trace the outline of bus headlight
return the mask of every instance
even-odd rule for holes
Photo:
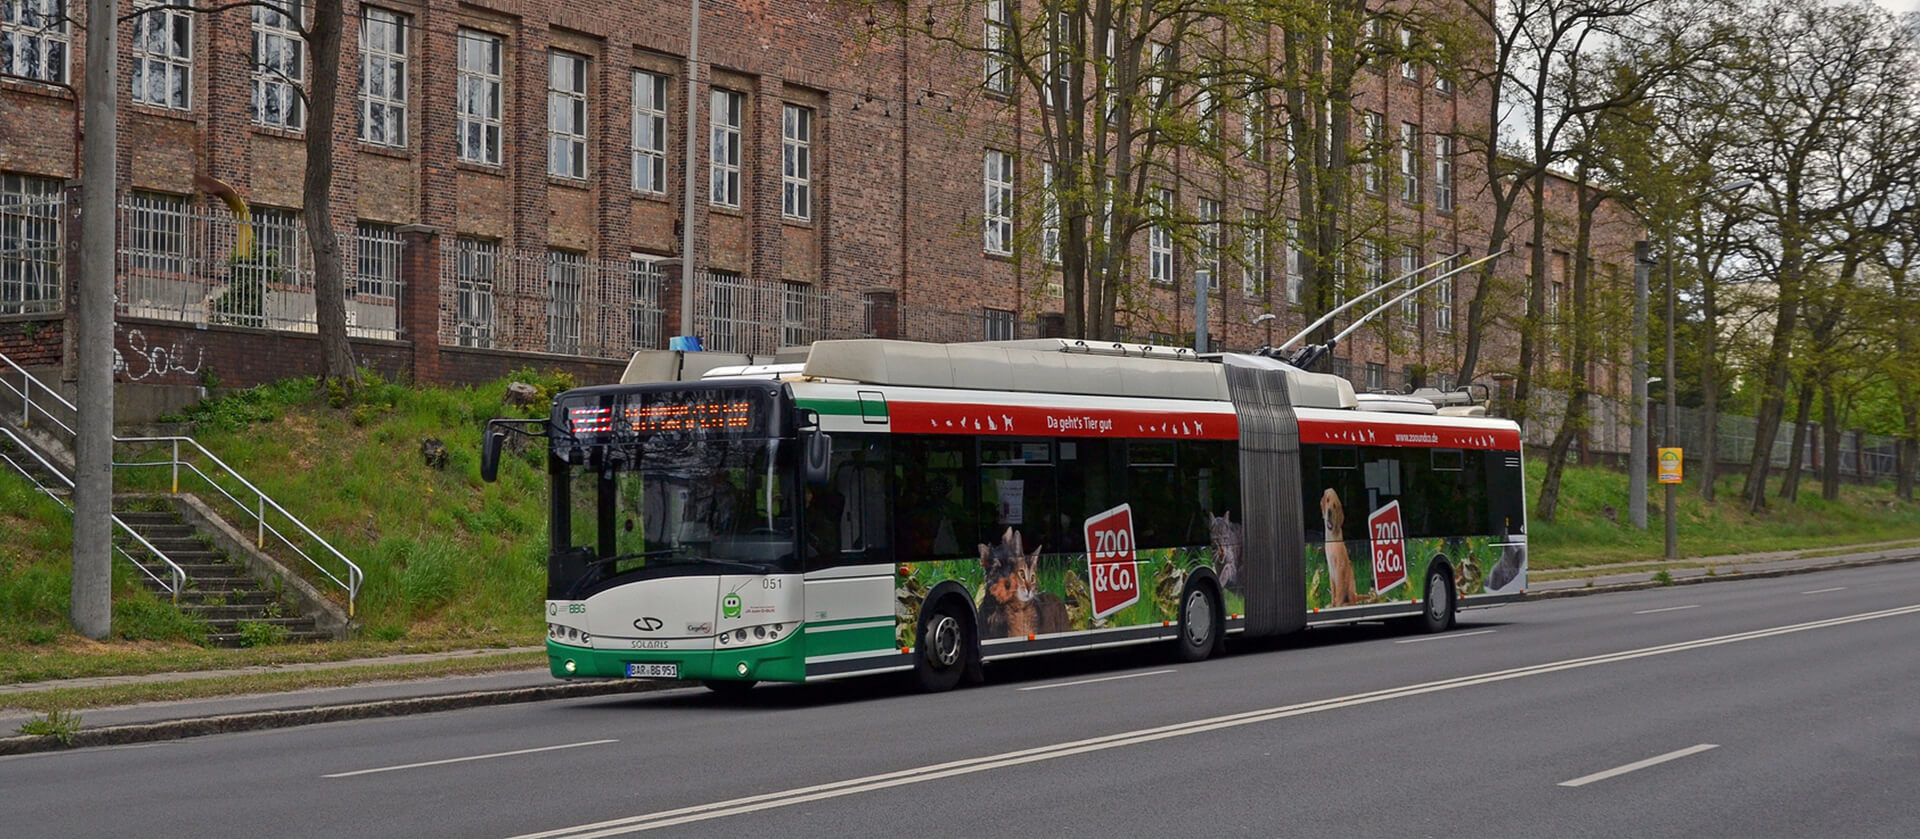
[[[721,632],[716,637],[717,644],[730,648],[735,648],[768,644],[781,640],[791,634],[799,624],[788,622],[742,627]]]

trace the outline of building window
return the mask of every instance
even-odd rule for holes
[[[1418,83],[1418,63],[1410,58],[1404,57],[1400,63],[1400,75],[1405,80]],[[1412,31],[1402,27],[1399,31],[1400,48],[1403,56],[1411,55],[1414,40]]]
[[[1434,185],[1434,202],[1436,209],[1442,212],[1450,212],[1454,209],[1453,190],[1452,138],[1448,135],[1441,134],[1434,136],[1434,164],[1435,168]]]
[[[1244,117],[1242,123],[1242,146],[1245,156],[1251,160],[1263,160],[1265,151],[1264,146],[1264,123],[1266,108],[1261,94],[1249,90],[1246,100]]]
[[[1457,278],[1450,277],[1436,284],[1435,331],[1441,333],[1451,333],[1453,324],[1454,283]],[[1454,269],[1459,257],[1451,257],[1438,268],[1442,274]]]
[[[1385,280],[1385,263],[1382,246],[1376,241],[1365,241],[1363,245],[1363,260],[1364,280],[1367,290],[1371,290],[1381,285]]]
[[[751,301],[742,275],[735,272],[716,270],[707,272],[706,282],[708,314],[708,328],[706,333],[711,339],[707,346],[709,350],[727,352],[746,352],[756,327],[749,314],[740,314],[740,308],[751,309]]]
[[[145,12],[132,19],[131,70],[131,98],[136,103],[178,110],[189,110],[191,105],[192,47],[192,12],[186,0],[159,0],[136,3],[135,10]]]
[[[251,119],[255,124],[296,131],[304,126],[304,104],[299,91],[304,83],[306,45],[298,29],[302,8],[298,0],[262,0],[252,8],[253,67],[252,72],[252,91],[249,107]]]
[[[407,145],[407,45],[408,16],[372,7],[364,7],[361,34],[361,139],[372,144],[402,148]]]
[[[0,174],[0,314],[26,314],[58,311],[62,304],[62,267],[64,263],[62,236],[62,214],[64,203],[58,180],[13,174]]]
[[[1169,218],[1174,210],[1172,189],[1158,188],[1155,192],[1160,218],[1149,228],[1149,258],[1150,280],[1156,284],[1171,285],[1173,281],[1173,236]]]
[[[1370,391],[1385,390],[1385,365],[1368,361],[1365,365],[1365,388]]]
[[[1220,274],[1221,249],[1220,244],[1220,203],[1215,200],[1202,198],[1197,201],[1198,241],[1198,250],[1195,269],[1195,285],[1204,285],[1210,290],[1219,290],[1221,281]]]
[[[1199,140],[1204,145],[1211,145],[1219,135],[1218,124],[1220,119],[1216,89],[1218,82],[1218,68],[1210,63],[1203,67],[1197,82],[1198,88],[1195,94],[1195,111]]]
[[[1250,297],[1264,298],[1267,292],[1266,273],[1266,250],[1265,231],[1261,225],[1260,214],[1255,210],[1250,208],[1243,211],[1242,252],[1242,260],[1244,267],[1243,292]]]
[[[1370,192],[1378,193],[1383,191],[1381,157],[1384,151],[1384,118],[1380,113],[1369,111],[1363,117],[1363,128],[1366,145],[1364,154],[1366,159],[1363,175],[1365,189]]]
[[[547,315],[547,352],[572,355],[580,352],[581,305],[586,269],[586,260],[583,254],[559,250],[549,250],[547,262],[548,286]]]
[[[1402,199],[1407,202],[1417,202],[1420,198],[1419,175],[1419,129],[1416,124],[1403,122],[1401,128],[1400,158],[1401,192]]]
[[[1048,265],[1060,265],[1062,260],[1060,248],[1061,238],[1061,211],[1055,183],[1055,167],[1051,162],[1042,164],[1041,198],[1042,202],[1041,225],[1042,230],[1041,241],[1042,257]]]
[[[811,137],[812,109],[786,103],[783,107],[783,172],[783,214],[786,218],[805,221],[811,219]]]
[[[810,285],[799,282],[783,282],[781,286],[782,298],[782,346],[796,347],[810,345],[816,338],[813,327],[814,321]]]
[[[455,241],[455,337],[458,346],[486,348],[493,346],[493,307],[495,285],[501,263],[498,242],[459,236]]]
[[[1013,159],[1010,154],[990,149],[985,151],[984,166],[983,248],[988,254],[1011,255],[1013,228]]]
[[[1151,100],[1150,107],[1157,107],[1166,89],[1166,79],[1171,70],[1171,51],[1169,45],[1156,41],[1149,41],[1146,57],[1146,66],[1141,73],[1146,76],[1146,89]]]
[[[629,260],[629,274],[631,289],[629,308],[629,341],[633,349],[658,349],[666,346],[662,336],[665,311],[660,298],[664,277],[657,257],[634,253]]]
[[[1302,299],[1304,276],[1302,261],[1302,243],[1300,221],[1296,219],[1287,219],[1286,224],[1286,247],[1287,298],[1289,303],[1297,305]]]
[[[134,192],[124,206],[127,242],[125,246],[132,268],[138,271],[169,274],[185,273],[186,257],[186,206],[184,197],[156,193]]]
[[[0,74],[37,81],[67,84],[71,33],[65,0],[0,0]]]
[[[1402,310],[1403,326],[1410,330],[1418,331],[1420,318],[1419,293],[1406,297],[1402,302]],[[1408,247],[1402,253],[1400,273],[1404,275],[1411,275],[1420,267],[1419,256],[1416,248]],[[1400,291],[1419,285],[1423,280],[1416,276],[1406,280],[1407,286]]]
[[[349,290],[355,297],[397,299],[400,281],[401,240],[395,226],[362,221],[357,224],[355,240],[356,250],[356,270],[349,283]]]
[[[1004,341],[1013,340],[1015,336],[1015,312],[1011,311],[988,308],[983,313],[984,332],[983,339],[989,341]]]
[[[1452,80],[1436,69],[1434,76],[1434,86],[1437,91],[1446,95],[1451,95],[1454,90],[1454,85]]]
[[[983,46],[985,56],[984,87],[988,92],[1001,95],[1011,95],[1013,88],[1013,77],[1011,57],[1008,53],[1011,36],[1011,20],[1008,0],[988,0],[985,11]]]
[[[738,209],[741,201],[740,195],[742,140],[741,131],[744,94],[717,88],[711,91],[710,134],[710,203],[715,206]]]
[[[635,71],[633,75],[632,161],[633,187],[637,192],[664,196],[666,189],[665,173],[667,127],[666,110],[668,103],[666,76],[646,71]]]
[[[1072,78],[1070,56],[1073,19],[1070,13],[1062,12],[1055,17],[1055,25],[1049,35],[1051,42],[1043,57],[1043,77],[1046,81],[1044,104],[1048,106],[1059,104],[1064,107],[1071,103]]]
[[[568,179],[585,179],[587,175],[586,147],[587,123],[587,57],[576,54],[552,50],[549,54],[549,174]]]
[[[496,166],[502,162],[502,136],[503,40],[494,35],[463,29],[458,32],[457,106],[460,161]]]

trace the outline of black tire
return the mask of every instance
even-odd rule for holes
[[[1189,586],[1181,601],[1177,647],[1180,659],[1184,661],[1197,662],[1212,656],[1219,648],[1223,625],[1220,602],[1212,585],[1203,582]]]
[[[702,681],[703,686],[718,696],[730,699],[738,699],[746,697],[756,684],[757,680],[725,680],[711,679]]]
[[[948,691],[955,687],[970,669],[978,669],[974,661],[977,654],[971,617],[950,600],[944,600],[930,611],[923,612],[920,622],[915,653],[915,680],[920,689],[928,693]]]
[[[1428,633],[1444,632],[1454,627],[1456,618],[1455,594],[1451,576],[1446,566],[1436,563],[1430,568],[1426,582],[1426,593],[1421,615],[1418,619],[1418,625],[1421,630]]]

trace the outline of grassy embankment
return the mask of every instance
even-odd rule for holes
[[[498,484],[484,484],[478,477],[478,438],[483,420],[503,412],[504,380],[483,387],[421,390],[375,382],[351,402],[299,380],[234,394],[191,411],[197,438],[325,536],[367,572],[357,609],[363,631],[356,641],[317,645],[274,645],[235,650],[199,646],[200,626],[140,588],[131,568],[116,567],[114,638],[98,643],[79,638],[67,628],[69,519],[53,502],[35,494],[15,475],[0,473],[0,546],[0,684],[97,675],[220,669],[462,649],[536,645],[543,638],[544,475],[534,454],[506,458]],[[1920,506],[1897,501],[1888,487],[1846,487],[1839,502],[1824,502],[1811,484],[1798,500],[1753,517],[1728,500],[1709,507],[1690,491],[1680,493],[1681,547],[1688,557],[1806,549],[1920,538]],[[1656,569],[1663,547],[1657,486],[1648,531],[1625,525],[1626,478],[1615,471],[1569,469],[1558,522],[1533,522],[1530,561],[1537,577],[1589,566]],[[539,653],[503,654],[404,667],[372,666],[334,673],[259,673],[179,685],[118,688],[90,699],[45,694],[8,704],[53,708],[330,684],[377,678],[534,665]],[[166,491],[163,469],[121,477],[120,490]],[[426,466],[420,450],[424,438],[444,440],[449,458],[444,470]],[[1537,498],[1540,464],[1529,464],[1529,502]],[[568,384],[549,375],[538,380],[547,394]],[[1738,479],[1723,478],[1724,499],[1733,497]]]

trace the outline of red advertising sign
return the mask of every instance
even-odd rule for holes
[[[1140,591],[1130,505],[1123,504],[1087,519],[1085,523],[1085,537],[1089,552],[1089,572],[1094,610],[1097,617],[1104,617],[1139,601]]]
[[[1368,531],[1372,546],[1372,561],[1375,592],[1384,593],[1406,582],[1407,571],[1404,532],[1398,502],[1394,501],[1373,512],[1368,519]]]

